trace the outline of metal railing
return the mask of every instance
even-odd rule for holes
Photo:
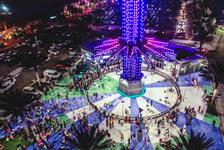
[[[176,90],[177,94],[177,99],[182,97],[179,86],[178,85],[176,82],[175,78],[172,77],[160,71],[155,69],[153,72],[165,78],[166,79],[173,85]],[[176,107],[180,105],[181,100],[180,98],[180,101],[176,101],[176,103],[171,107],[165,111],[158,114],[148,116],[140,118],[143,119],[145,121],[155,119],[165,115],[176,108]],[[100,78],[101,77],[99,77],[94,80],[93,81],[88,87],[86,91],[86,96],[87,100],[89,103],[93,108],[104,116],[110,116],[114,113],[107,112],[107,111],[103,109],[99,109],[97,106],[92,103],[89,97],[89,95],[88,90],[94,81]],[[115,69],[111,69],[104,73],[106,74],[112,72],[114,72],[117,68]],[[115,115],[119,118],[117,119],[125,120],[125,116],[123,116]],[[135,121],[136,117],[129,117],[130,119],[130,121]],[[145,71],[150,71],[145,68],[142,69]]]

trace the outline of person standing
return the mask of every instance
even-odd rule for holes
[[[124,141],[124,135],[125,134],[121,133],[121,142]]]

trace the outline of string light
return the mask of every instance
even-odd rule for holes
[[[150,55],[154,57],[158,58],[162,60],[170,60],[175,54],[174,50],[170,48],[168,42],[159,41],[149,37],[144,38],[144,26],[145,10],[146,8],[144,0],[122,0],[121,8],[122,16],[122,36],[121,38],[105,40],[100,45],[95,47],[96,52],[96,56],[104,55],[109,53],[113,53],[112,59],[117,55],[121,53],[122,59],[123,71],[121,75],[122,78],[129,81],[137,80],[141,80],[143,76],[142,70],[141,65],[142,67],[142,56],[148,57]]]

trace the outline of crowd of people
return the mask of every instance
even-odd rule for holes
[[[70,104],[74,103],[75,97],[73,101],[68,100],[61,103],[56,100],[50,100],[48,104],[42,101],[37,100],[30,104],[24,112],[25,123],[21,122],[21,119],[11,120],[4,120],[4,124],[2,125],[1,130],[5,133],[5,137],[6,141],[13,140],[15,134],[21,133],[28,136],[27,138],[32,142],[37,143],[37,146],[41,148],[47,148],[55,149],[52,145],[48,140],[53,133],[57,132],[64,131],[68,123],[59,121],[58,117],[67,111],[71,111],[70,108]],[[73,88],[81,91],[88,88],[92,83],[95,79],[100,78],[103,73],[109,72],[117,68],[117,65],[109,66],[99,69],[93,70],[96,68],[91,69],[84,74],[80,80],[75,80],[79,82],[74,82],[74,86],[72,88],[68,86],[66,92],[66,99],[68,99],[68,91]],[[86,120],[86,112],[81,112],[74,115],[73,120],[76,121],[81,121]],[[55,82],[53,81],[47,87],[48,89],[45,88],[44,93],[47,94],[47,91],[55,86]],[[18,149],[24,149],[25,145],[18,145]],[[17,124],[16,130],[12,125],[12,122]],[[98,96],[97,92],[95,94],[94,93],[96,100]],[[61,94],[57,93],[57,97],[60,98]],[[109,117],[111,121],[113,117]],[[110,123],[111,128],[113,123]],[[63,135],[66,136],[66,134]]]
[[[54,100],[50,100],[47,106],[45,102],[39,101],[35,101],[24,111],[24,115],[26,119],[26,127],[20,123],[20,130],[24,130],[23,133],[29,133],[29,138],[32,142],[37,143],[38,148],[52,149],[56,149],[55,145],[50,142],[49,140],[54,133],[58,132],[63,139],[63,143],[67,143],[67,138],[72,136],[70,132],[69,124],[66,122],[60,122],[57,117],[61,115],[67,111],[72,111],[70,105],[76,101],[75,97],[73,100],[68,99],[68,91],[74,88],[83,92],[90,87],[90,86],[96,79],[100,79],[105,74],[112,71],[117,71],[121,68],[120,62],[115,64],[109,65],[102,68],[96,66],[83,74],[81,78],[75,79],[72,87],[68,86],[66,92],[66,97],[67,101],[61,102]],[[105,109],[101,110],[93,105],[88,109],[92,109],[96,111],[98,115],[97,116],[100,120],[104,118],[107,129],[105,131],[110,138],[109,130],[113,128],[117,125],[123,126],[123,124],[127,124],[133,123],[137,129],[135,134],[131,135],[129,140],[129,144],[134,139],[141,141],[143,140],[146,145],[150,145],[150,140],[143,134],[149,132],[150,127],[141,127],[144,125],[143,122],[152,124],[154,120],[154,122],[157,127],[157,134],[160,138],[161,135],[160,142],[170,139],[170,128],[177,122],[180,110],[177,108],[169,112],[166,116],[156,119],[148,118],[148,121],[144,120],[140,115],[135,117],[134,119],[130,117],[128,110],[125,110],[125,116],[122,118],[115,114],[111,114],[104,111],[114,106],[110,103],[105,103],[104,106]],[[193,107],[187,106],[185,108],[185,113],[187,117],[187,125],[190,125],[194,117],[196,117],[197,113],[203,113],[204,109],[203,107],[199,106],[197,110]],[[83,124],[89,125],[87,113],[85,112],[80,112],[73,115],[72,123],[80,122]],[[14,129],[11,127],[9,121],[3,128],[7,134],[6,139],[10,140],[14,138]],[[88,92],[87,94],[88,98],[93,98],[98,99],[98,93],[96,92],[93,97],[89,97]],[[186,126],[180,129],[180,132],[186,132]],[[120,133],[120,138],[122,142],[124,139],[124,134]],[[168,88],[166,92],[173,92],[173,89]],[[154,105],[152,101],[148,102],[150,106]],[[166,104],[169,103],[168,99],[165,97]],[[177,98],[177,102],[180,103],[181,98]],[[98,129],[100,125],[96,123],[95,125]],[[20,145],[19,146],[22,150],[24,146]],[[161,134],[162,134],[167,138],[162,138]],[[192,80],[192,85],[196,79]],[[57,94],[58,98],[61,96]],[[139,110],[139,111],[141,115],[141,110]],[[165,129],[162,133],[162,129]]]
[[[39,101],[35,101],[27,109],[24,113],[26,120],[25,119],[26,124],[19,124],[19,128],[16,130],[11,127],[11,123],[6,121],[2,129],[3,130],[7,133],[5,137],[7,141],[12,140],[14,139],[14,135],[19,133],[26,137],[32,143],[37,143],[34,145],[41,149],[52,149],[52,150],[56,149],[56,143],[52,142],[51,138],[54,133],[58,133],[62,138],[64,142],[61,142],[61,147],[65,147],[66,143],[66,137],[70,136],[74,136],[69,134],[70,126],[71,128],[71,122],[74,126],[77,122],[81,122],[82,124],[89,125],[87,114],[86,112],[80,112],[73,115],[72,123],[71,121],[70,123],[63,121],[59,121],[58,117],[60,117],[64,111],[68,109],[66,106],[72,102],[66,102],[61,104],[61,105],[56,102],[51,102],[51,104],[49,105],[45,105],[44,102]],[[18,145],[18,149],[25,149],[25,145]],[[101,120],[103,118],[102,114],[98,113],[100,114],[97,116]],[[95,125],[98,127],[97,123],[93,125]],[[54,112],[58,112],[58,114],[56,113]],[[109,133],[108,131],[106,132]],[[109,134],[107,135],[110,136]]]
[[[115,71],[119,69],[121,64],[119,63],[115,63],[117,64],[108,64],[105,66],[101,68],[101,67],[97,65],[83,74],[82,78],[78,78],[74,79],[74,88],[77,89],[82,89],[81,91],[88,89],[93,82],[97,79],[100,78],[101,80],[102,75],[103,75],[109,72]]]

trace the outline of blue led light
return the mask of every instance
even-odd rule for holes
[[[115,54],[113,53],[120,54],[121,52],[122,59],[123,71],[121,75],[122,78],[129,81],[137,80],[141,80],[143,76],[141,67],[142,63],[142,56],[148,56],[158,58],[164,60],[168,60],[174,56],[175,56],[174,50],[170,48],[168,43],[155,40],[154,38],[144,38],[144,19],[146,14],[145,12],[146,6],[145,0],[121,0],[122,22],[122,38],[112,39],[106,40],[98,46],[96,46],[94,50],[96,50],[96,55],[98,56],[106,54]]]
[[[128,45],[127,49],[123,50],[122,54],[123,64],[123,69],[122,78],[129,80],[140,80],[142,77],[141,67],[142,59],[137,47],[138,43],[143,41],[144,35],[144,24],[145,6],[144,0],[122,0],[122,38],[124,42]]]

